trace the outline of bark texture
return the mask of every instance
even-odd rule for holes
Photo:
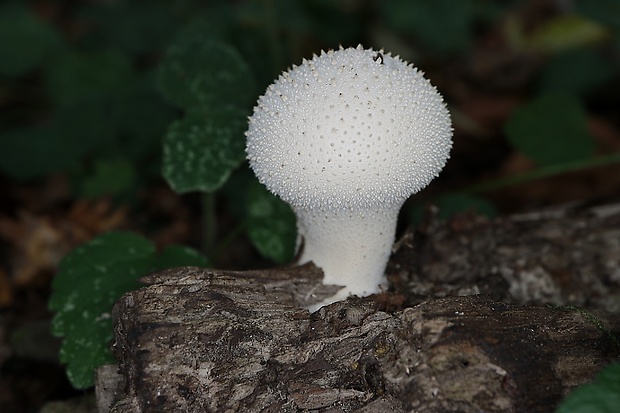
[[[594,209],[567,209],[491,221],[468,215],[440,224],[431,215],[420,230],[406,233],[398,243],[387,271],[392,290],[383,294],[338,302],[311,314],[299,306],[319,301],[334,289],[320,284],[322,272],[311,265],[262,271],[238,272],[191,268],[167,270],[145,278],[146,288],[127,294],[114,307],[116,354],[125,383],[124,391],[111,410],[117,412],[478,412],[550,412],[572,388],[585,382],[620,355],[620,302],[620,208],[611,207]]]

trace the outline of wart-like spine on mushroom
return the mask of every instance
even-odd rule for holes
[[[391,54],[360,47],[324,52],[283,73],[260,98],[249,121],[246,151],[250,166],[260,181],[272,192],[291,205],[296,215],[299,238],[304,242],[299,264],[312,261],[324,271],[324,283],[344,286],[339,292],[312,309],[354,295],[367,295],[379,292],[387,285],[384,272],[393,242],[399,209],[408,197],[422,189],[441,171],[449,157],[452,132],[450,116],[442,97],[436,89],[414,66]]]

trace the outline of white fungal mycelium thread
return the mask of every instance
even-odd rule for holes
[[[426,186],[441,170],[450,156],[452,128],[448,110],[436,88],[412,65],[388,53],[360,47],[324,52],[283,73],[260,98],[249,121],[246,152],[250,165],[261,183],[292,206],[297,215],[299,235],[305,239],[301,262],[313,261],[325,271],[324,282],[346,286],[334,299],[345,298],[350,294],[368,294],[380,291],[380,284],[385,284],[383,273],[392,243],[398,211],[407,198]],[[351,245],[357,242],[349,237],[359,238],[363,245]]]

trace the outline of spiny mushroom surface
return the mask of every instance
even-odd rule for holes
[[[272,192],[291,205],[297,217],[298,245],[302,245],[300,264],[312,261],[324,271],[324,283],[344,286],[337,294],[314,306],[311,310],[353,295],[367,295],[380,292],[387,285],[384,273],[394,239],[398,212],[406,199],[426,186],[441,170],[450,156],[452,130],[449,112],[439,92],[415,67],[396,56],[360,47],[324,52],[283,73],[260,98],[249,121],[246,151],[250,166],[260,181]]]

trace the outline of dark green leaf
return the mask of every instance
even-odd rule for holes
[[[360,16],[353,13],[351,9],[346,3],[329,0],[305,2],[305,10],[296,12],[292,10],[294,18],[290,19],[287,17],[291,11],[287,9],[303,3],[304,2],[294,2],[282,0],[279,12],[280,18],[292,31],[299,33],[304,28],[309,26],[309,31],[314,34],[326,44],[335,49],[339,44],[346,45],[355,45],[359,38],[363,35],[364,23]]]
[[[130,130],[118,120],[110,106],[118,110],[120,105],[112,105],[106,100],[86,100],[63,106],[56,114],[55,118],[46,126],[17,129],[5,133],[0,140],[0,162],[0,169],[16,180],[31,180],[52,172],[79,169],[85,157],[94,154],[98,156],[121,157],[127,153],[131,156],[135,139],[137,126]],[[141,120],[146,124],[141,132],[145,132],[158,125],[161,130],[165,130],[161,118],[147,122],[145,114]],[[160,135],[151,138],[150,147],[151,154],[159,148]],[[140,153],[149,153],[143,144]],[[143,111],[135,108],[135,113],[140,115]]]
[[[247,217],[247,204],[248,190],[249,186],[256,183],[256,176],[250,169],[246,162],[244,163],[232,173],[224,186],[219,190],[218,195],[226,199],[226,210],[232,214],[237,221],[244,221]]]
[[[77,142],[73,142],[70,136],[59,134],[54,125],[47,127],[34,127],[19,129],[4,133],[0,139],[0,170],[15,179],[22,181],[28,181],[42,176],[48,173],[65,169],[76,162],[83,153],[81,145]]]
[[[132,162],[135,168],[140,168],[140,178],[145,175],[144,164],[157,166],[149,171],[153,174],[158,174],[160,170],[159,164],[161,153],[161,140],[168,126],[177,116],[176,110],[164,102],[159,95],[142,87],[137,88],[103,99],[82,100],[71,105],[63,106],[56,116],[55,127],[58,137],[64,139],[59,141],[76,147],[68,149],[81,157],[88,155],[100,158],[125,158]],[[58,145],[66,150],[64,143]]]
[[[247,122],[245,112],[234,110],[217,110],[205,115],[194,113],[190,114],[183,119],[175,122],[171,125],[164,139],[163,150],[163,175],[174,190],[181,193],[192,191],[203,191],[212,192],[221,187],[231,173],[244,159],[245,138],[243,133]]]
[[[70,252],[61,262],[58,273],[53,283],[53,291],[49,305],[55,313],[52,324],[52,332],[57,336],[63,337],[60,358],[63,363],[67,363],[67,374],[75,388],[86,388],[92,386],[94,369],[104,363],[113,362],[109,347],[112,336],[111,310],[113,305],[124,293],[140,286],[138,279],[155,270],[184,265],[207,265],[206,260],[189,248],[179,247],[168,247],[161,256],[156,256],[154,244],[142,237],[132,233],[112,232],[100,236]]]
[[[574,2],[575,11],[583,16],[599,22],[615,30],[620,32],[620,2],[617,0],[598,0],[594,1],[590,0],[579,0]]]
[[[431,1],[421,0],[393,0],[380,2],[381,9],[387,23],[396,30],[412,36],[414,42],[419,42],[431,52],[441,55],[450,54],[464,50],[470,44],[474,17],[474,10],[469,0],[435,0]]]
[[[31,71],[60,49],[62,45],[61,39],[53,29],[38,19],[22,5],[10,4],[0,7],[0,74],[8,76],[22,75]]]
[[[80,161],[82,157],[95,151],[100,153],[103,148],[107,148],[114,141],[117,128],[110,110],[110,101],[102,99],[89,99],[75,102],[63,106],[58,110],[51,126],[54,134],[54,141],[58,151],[66,151],[70,153],[75,161]]]
[[[249,238],[262,255],[273,260],[278,263],[286,263],[292,259],[295,251],[296,235],[296,218],[289,205],[270,193],[260,183],[256,182],[249,187],[248,200],[248,232]]]
[[[581,95],[586,93],[610,80],[614,74],[614,68],[611,62],[605,59],[598,53],[591,49],[580,49],[574,50],[554,56],[548,63],[543,71],[541,79],[541,89],[548,91],[566,92]]]
[[[594,382],[579,387],[570,394],[560,405],[555,413],[616,413],[620,404],[620,364],[613,364],[604,368],[599,374]]]
[[[245,108],[254,100],[254,86],[250,71],[243,59],[234,48],[214,40],[207,35],[201,36],[195,31],[181,34],[169,49],[159,68],[159,81],[160,89],[165,97],[172,103],[181,108],[192,111],[201,110],[208,112],[222,107]]]
[[[132,63],[126,56],[117,51],[100,51],[89,53],[68,53],[61,56],[50,66],[47,75],[47,81],[50,95],[54,102],[60,105],[67,105],[83,99],[89,99],[105,97],[128,89],[135,81]]]
[[[125,159],[105,160],[101,159],[94,162],[94,169],[92,174],[84,178],[82,182],[82,196],[89,198],[94,198],[106,195],[118,195],[131,189],[135,183],[136,179],[136,173],[132,164]]]
[[[112,337],[112,322],[110,314],[113,303],[125,292],[139,287],[138,278],[146,273],[149,268],[148,259],[154,255],[155,249],[152,243],[135,234],[114,232],[103,235],[74,250],[66,256],[60,264],[59,271],[53,283],[54,292],[50,300],[50,308],[56,312],[52,325],[52,330],[55,335],[64,337],[61,349],[61,361],[68,363],[67,370],[68,377],[76,388],[87,388],[93,384],[93,371],[102,360],[110,360],[108,344]]]
[[[93,298],[92,293],[98,291],[108,293],[110,285],[102,285],[102,283],[117,283],[125,277],[128,273],[107,275],[112,267],[116,269],[118,264],[141,262],[155,253],[155,247],[151,242],[136,234],[120,232],[111,232],[102,235],[75,249],[64,258],[59,267],[59,273],[53,282],[54,294],[50,301],[50,307],[60,313],[56,316],[61,320],[65,311],[72,311],[76,308],[89,303]]]
[[[82,15],[95,23],[103,38],[103,42],[131,54],[144,54],[160,51],[176,29],[178,24],[171,13],[172,6],[171,2],[165,0],[161,1],[150,0],[145,2],[136,1],[126,2],[96,2],[86,9]]]
[[[136,164],[147,162],[157,164],[157,172],[158,174],[161,156],[161,141],[170,123],[178,117],[177,111],[171,106],[164,102],[159,94],[152,90],[137,89],[114,100],[111,110],[112,114],[112,122],[116,128],[117,132],[112,142],[108,141],[107,146],[114,151],[110,155],[126,157]]]
[[[14,179],[25,181],[35,179],[51,172],[64,171],[74,171],[79,173],[78,187],[93,185],[93,182],[83,183],[83,178],[90,180],[96,175],[101,175],[102,170],[89,176],[82,170],[85,159],[102,159],[104,164],[109,159],[126,159],[132,163],[134,168],[140,168],[140,175],[134,178],[143,178],[160,173],[161,140],[168,126],[177,114],[173,108],[162,101],[161,97],[154,92],[138,89],[103,99],[87,99],[61,106],[48,125],[44,126],[17,129],[5,132],[0,138],[0,170]],[[100,191],[117,190],[120,181],[110,182],[108,188],[100,187]],[[122,174],[129,179],[128,167],[118,171],[118,178]],[[80,189],[86,190],[88,196],[94,196],[94,187]]]
[[[159,270],[183,266],[192,266],[205,267],[209,266],[209,260],[194,249],[183,246],[176,245],[172,245],[165,248],[157,258],[156,256],[155,265],[156,269]]]
[[[0,170],[12,178],[22,181],[30,180],[38,177],[59,166],[56,159],[41,149],[51,149],[47,144],[50,133],[49,129],[43,128],[25,128],[3,133],[0,139]]]
[[[505,125],[505,132],[510,142],[518,149],[542,166],[589,158],[593,153],[595,146],[593,141],[588,134],[586,114],[580,102],[574,97],[570,95],[547,93],[536,98],[517,110]]]

